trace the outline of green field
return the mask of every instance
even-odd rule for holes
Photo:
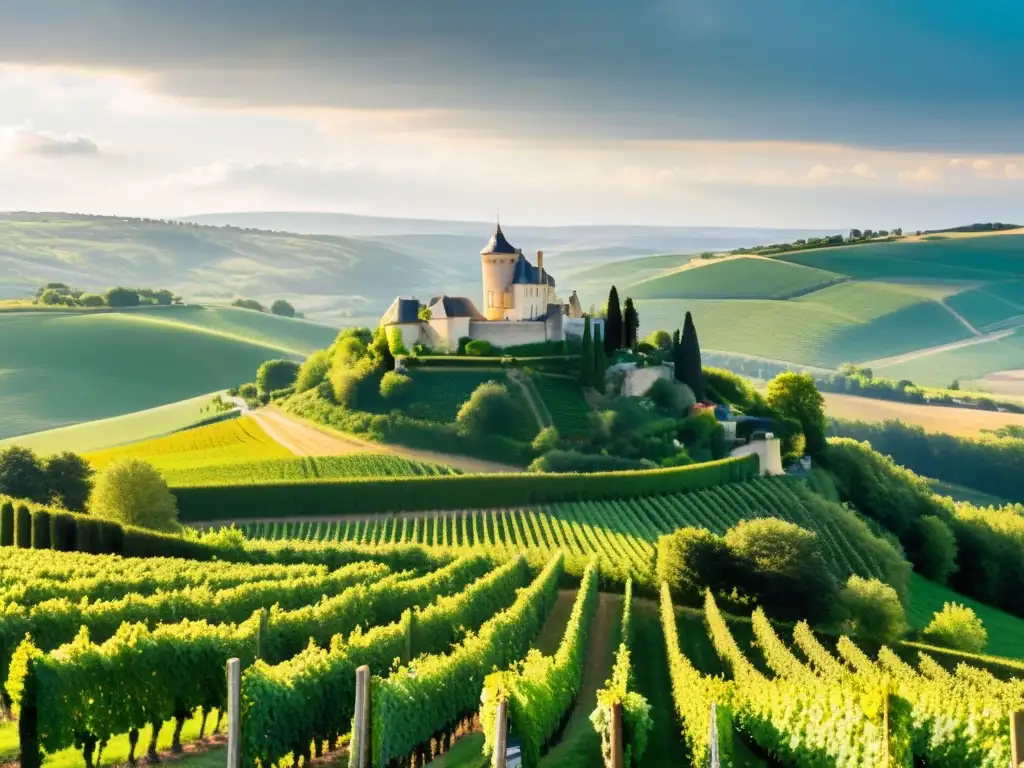
[[[283,357],[298,358],[333,339],[336,333],[329,327],[242,310],[177,307],[104,314],[0,313],[0,439],[118,416],[177,402],[253,380],[258,366],[265,360]]]
[[[88,452],[148,439],[190,427],[212,416],[211,403],[213,396],[219,393],[211,393],[171,404],[124,415],[0,440],[0,448],[15,444],[27,447],[42,455],[68,450],[81,453]]]
[[[274,440],[251,418],[241,418],[201,427],[150,440],[86,454],[85,458],[97,469],[101,469],[113,461],[127,457],[144,459],[163,471],[181,471],[275,459],[292,459],[293,454]]]
[[[877,375],[896,380],[907,379],[921,385],[943,387],[948,386],[954,380],[973,381],[995,372],[1024,368],[1024,328],[1020,328],[1011,335],[992,341],[926,355],[911,360],[872,368]]]
[[[1024,280],[1010,280],[1010,281],[991,283],[981,287],[967,290],[947,298],[945,303],[963,316],[978,328],[984,330],[994,329],[1018,320],[1024,324]]]
[[[454,470],[446,466],[383,454],[366,453],[341,456],[280,458],[251,461],[231,461],[200,466],[180,466],[177,460],[168,457],[160,461],[162,473],[171,487],[230,485],[311,481],[347,477],[389,477],[426,476],[454,474]]]
[[[984,652],[988,654],[1020,659],[1024,659],[1024,620],[959,594],[941,585],[913,573],[911,580],[911,603],[906,617],[912,629],[919,630],[927,626],[936,612],[941,611],[945,603],[954,602],[965,605],[973,610],[982,621],[988,632],[988,644]]]
[[[531,377],[537,391],[561,436],[568,437],[587,434],[591,427],[592,410],[585,401],[579,382],[575,379],[551,375],[535,374]]]
[[[635,299],[701,298],[706,299],[782,299],[809,292],[819,286],[844,279],[841,275],[819,269],[760,258],[741,258],[718,262],[712,262],[698,268],[691,268],[632,284],[628,293]]]

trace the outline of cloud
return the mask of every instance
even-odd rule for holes
[[[339,3],[332,0],[232,0],[141,3],[136,0],[8,0],[0,6],[0,60],[40,66],[56,65],[133,73],[155,91],[225,108],[425,111],[452,116],[453,127],[500,134],[607,138],[828,141],[878,148],[1004,153],[1024,150],[1024,102],[1015,97],[1016,72],[1024,71],[1024,50],[1014,34],[1024,20],[1024,7],[1001,0],[980,0],[932,14],[922,0],[891,4],[822,3],[818,0],[784,0],[771,4],[737,0],[635,0],[527,0],[500,4],[455,0],[393,0],[387,3]],[[879,29],[914,28],[898,45],[877,46]]]
[[[914,170],[904,170],[899,172],[898,179],[902,181],[921,182],[926,182],[935,181],[938,177],[937,173],[929,166],[921,166]]]
[[[868,180],[878,178],[878,172],[870,165],[864,162],[858,162],[848,167],[832,167],[819,163],[815,164],[807,174],[807,179],[818,182],[829,181],[838,181],[852,177],[856,180]]]
[[[976,159],[971,165],[972,169],[979,171],[985,171],[989,170],[992,166],[991,161],[986,159]]]
[[[76,157],[92,157],[100,155],[102,151],[97,142],[87,136],[69,133],[61,134],[36,129],[29,125],[4,128],[0,128],[0,143],[8,153],[53,158]]]

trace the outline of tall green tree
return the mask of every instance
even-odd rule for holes
[[[48,501],[45,471],[42,463],[36,454],[29,449],[19,446],[12,446],[0,452],[0,493],[20,499],[26,499],[42,503]]]
[[[823,398],[810,375],[787,372],[776,376],[768,385],[766,396],[767,404],[780,416],[798,421],[806,438],[806,449],[811,456],[816,459],[824,453],[827,447],[826,436],[826,418]]]
[[[613,358],[615,352],[623,347],[623,320],[617,288],[612,286],[609,294],[604,339],[604,349],[609,359]]]
[[[87,461],[77,454],[65,451],[59,454],[51,455],[45,460],[44,473],[49,502],[56,503],[71,511],[80,512],[85,510],[88,497],[93,485],[92,478],[94,471]]]
[[[673,332],[672,341],[672,348],[674,352],[680,346],[681,340],[681,332],[678,328]]]
[[[608,366],[608,362],[603,343],[601,326],[597,325],[594,329],[594,359],[593,386],[603,393],[604,390],[605,374]]]
[[[639,326],[639,316],[631,297],[626,298],[623,316],[623,347],[631,350],[636,348]]]
[[[583,387],[592,387],[594,382],[594,347],[591,326],[591,320],[588,315],[585,320],[580,359],[581,371],[580,380]]]
[[[687,310],[679,347],[677,348],[676,363],[676,378],[689,386],[693,392],[698,402],[702,401],[704,397],[704,386],[700,348],[696,330],[691,313]]]

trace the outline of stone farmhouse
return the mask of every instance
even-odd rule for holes
[[[536,263],[532,263],[521,250],[513,247],[506,238],[499,223],[490,240],[480,253],[482,272],[482,312],[469,297],[440,294],[425,303],[414,297],[397,297],[380,320],[390,334],[401,333],[403,344],[410,349],[418,343],[439,351],[455,351],[461,338],[481,339],[500,347],[548,341],[563,341],[568,336],[583,336],[584,314],[576,291],[565,303],[557,296],[555,279],[544,269],[543,252],[537,250]],[[600,325],[600,319],[593,319],[594,325]]]

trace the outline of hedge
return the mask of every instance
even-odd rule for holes
[[[44,509],[37,509],[32,511],[31,516],[31,548],[36,549],[50,549],[50,515],[48,511]]]
[[[574,366],[578,368],[580,355],[555,355],[528,357],[502,356],[487,357],[440,355],[441,356],[404,357],[405,366],[409,367],[470,368],[497,369],[504,367],[526,367],[538,369],[565,370]]]
[[[31,515],[27,506],[20,504],[15,508],[14,525],[14,543],[18,548],[31,549],[32,534],[31,525]]]
[[[671,468],[580,474],[525,474],[469,475],[393,478],[350,478],[320,482],[294,482],[237,486],[209,486],[172,489],[178,500],[179,518],[184,522],[221,521],[243,518],[272,518],[445,509],[488,508],[570,501],[594,501],[697,490],[749,479],[759,474],[759,464],[756,455]]]
[[[13,502],[8,500],[0,504],[0,546],[12,546],[14,542],[14,507]]]

